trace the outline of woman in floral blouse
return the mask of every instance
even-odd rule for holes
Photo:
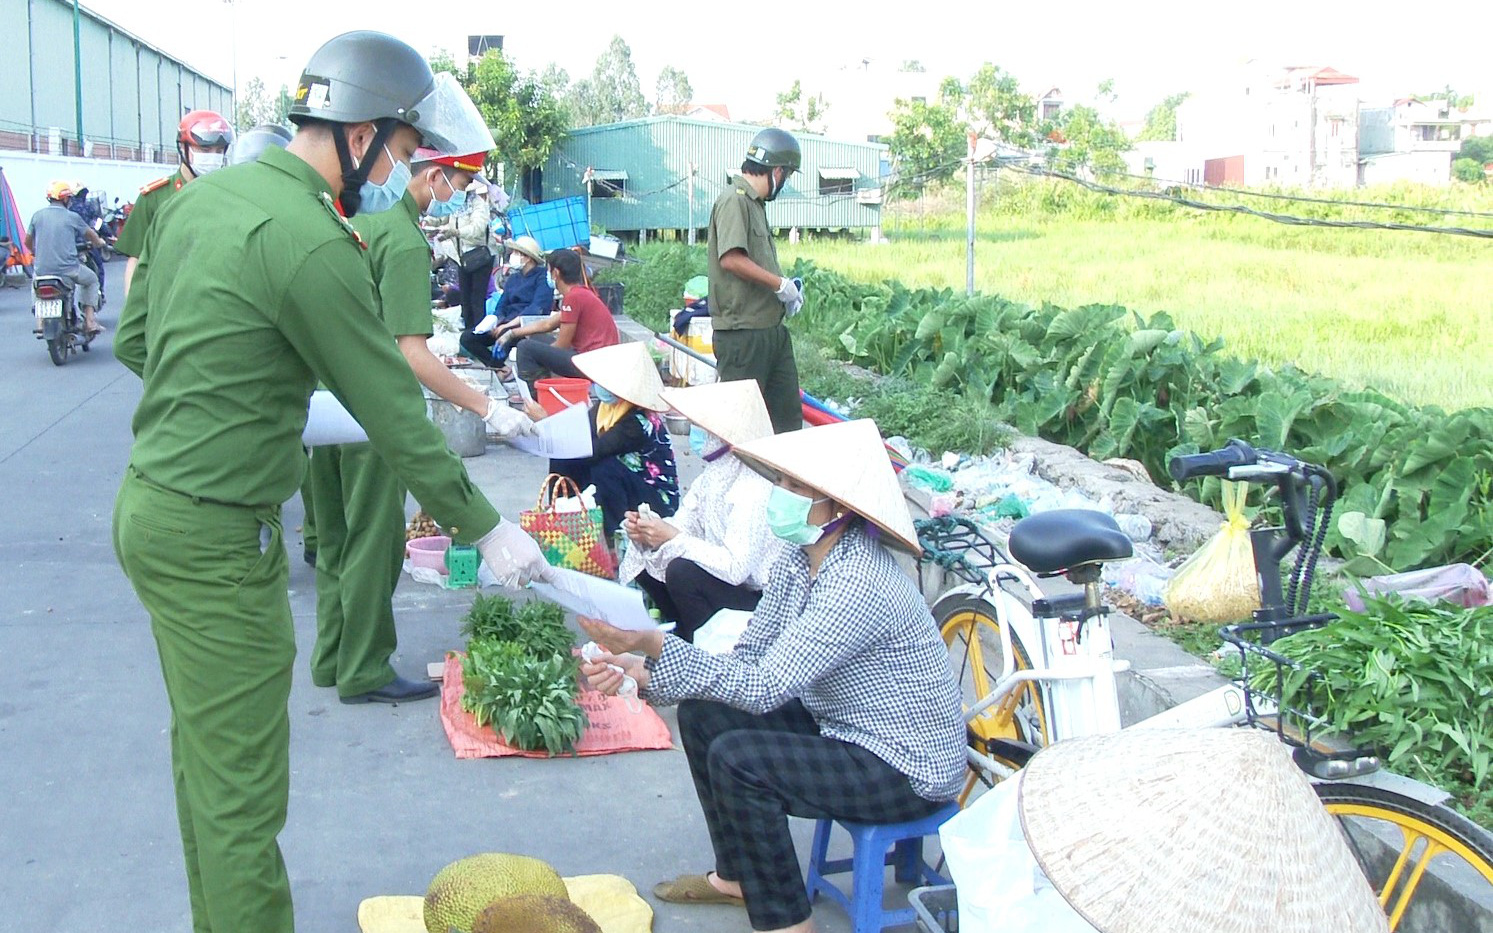
[[[590,410],[594,453],[589,459],[551,460],[550,471],[571,477],[581,489],[594,484],[597,504],[601,507],[608,542],[623,523],[625,513],[646,504],[653,513],[665,517],[675,515],[680,497],[674,454],[662,413],[670,408],[661,396],[663,385],[656,366],[642,343],[630,342],[578,354],[572,361],[591,382],[598,401]],[[542,418],[546,412],[531,403],[528,410],[532,418]]]

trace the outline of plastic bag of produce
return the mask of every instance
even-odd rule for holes
[[[1201,622],[1226,623],[1248,620],[1252,611],[1260,606],[1260,595],[1249,534],[1249,522],[1243,514],[1248,484],[1223,481],[1223,500],[1226,519],[1219,532],[1178,568],[1164,594],[1165,607],[1175,616]]]

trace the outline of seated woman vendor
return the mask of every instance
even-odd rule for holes
[[[771,568],[785,545],[768,528],[765,510],[772,486],[764,477],[732,455],[733,447],[773,434],[771,421],[756,380],[747,379],[683,388],[664,388],[662,398],[692,422],[690,446],[707,464],[689,487],[672,519],[627,512],[622,526],[630,542],[618,574],[621,582],[636,580],[668,621],[676,623],[674,634],[686,641],[720,609],[752,610],[756,607]]]
[[[627,511],[639,511],[643,504],[654,514],[665,517],[675,514],[680,498],[674,454],[662,414],[670,408],[662,396],[663,384],[654,361],[642,343],[630,342],[575,355],[573,363],[582,376],[591,380],[598,402],[590,411],[594,453],[589,459],[551,460],[550,471],[571,477],[581,489],[594,484],[608,542],[619,528]],[[547,412],[532,402],[526,407],[531,418],[542,419]]]
[[[750,623],[731,655],[712,655],[662,631],[631,632],[583,617],[581,626],[608,654],[581,666],[594,689],[614,694],[623,680],[610,664],[636,679],[642,697],[656,704],[677,703],[680,734],[714,853],[714,870],[659,884],[653,894],[670,903],[744,903],[753,931],[811,931],[809,906],[786,815],[884,824],[925,818],[958,794],[965,775],[965,736],[960,697],[945,647],[922,596],[887,548],[919,552],[912,521],[874,421],[857,420],[763,438],[737,447],[734,454],[775,482],[765,514],[774,533],[791,545],[778,560]]]

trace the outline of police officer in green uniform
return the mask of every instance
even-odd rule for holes
[[[803,298],[795,281],[782,276],[764,205],[775,198],[801,163],[800,146],[792,134],[770,127],[759,132],[750,143],[740,172],[713,205],[708,228],[708,270],[714,349],[720,381],[755,379],[760,386],[776,434],[803,427],[800,390],[791,337],[783,321],[800,310]]]
[[[291,114],[299,129],[287,149],[267,149],[257,162],[215,173],[174,196],[150,232],[120,324],[116,355],[143,378],[130,461],[115,505],[113,546],[152,623],[171,712],[172,763],[195,933],[290,933],[294,930],[289,884],[276,838],[286,818],[290,769],[288,699],[295,656],[279,510],[305,472],[300,442],[312,390],[319,378],[364,427],[374,448],[458,541],[474,542],[500,581],[513,587],[550,574],[537,545],[479,494],[429,418],[411,371],[376,314],[377,296],[361,241],[342,215],[392,208],[401,197],[410,158],[421,139],[446,151],[480,151],[494,145],[475,107],[449,75],[436,76],[414,49],[380,32],[352,32],[332,39],[314,54],[300,80]]]
[[[128,256],[124,281],[127,295],[150,228],[154,220],[167,202],[189,182],[225,166],[227,148],[234,142],[234,131],[222,114],[208,110],[195,110],[186,114],[179,123],[177,145],[180,164],[178,172],[142,187],[113,248],[117,252]]]
[[[317,639],[311,658],[312,681],[319,687],[336,687],[343,703],[407,702],[437,695],[437,684],[400,677],[389,663],[397,642],[392,600],[402,567],[405,487],[368,442],[317,447],[312,454],[310,476],[319,544],[317,567]],[[460,210],[467,185],[482,166],[486,151],[447,157],[430,148],[417,151],[410,184],[399,204],[389,211],[354,217],[353,225],[366,241],[383,320],[419,381],[437,395],[486,419],[489,429],[503,437],[533,431],[529,417],[463,382],[434,356],[426,342],[432,331],[430,288],[430,247],[418,223],[422,211],[443,217]]]

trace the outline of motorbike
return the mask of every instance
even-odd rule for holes
[[[40,330],[36,337],[45,341],[52,361],[56,366],[63,366],[71,354],[80,351],[88,353],[93,337],[85,333],[81,314],[77,306],[74,285],[70,280],[53,275],[36,275],[32,282],[33,308]]]
[[[125,211],[119,200],[115,199],[114,205],[103,212],[99,222],[95,223],[95,230],[105,241],[105,245],[102,249],[103,257],[106,262],[115,258],[117,254],[113,249],[113,245],[122,229],[126,215]]]

